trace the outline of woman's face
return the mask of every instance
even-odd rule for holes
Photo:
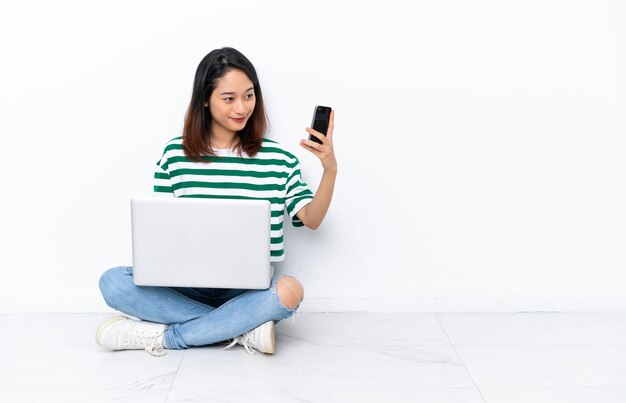
[[[242,130],[253,113],[256,101],[253,84],[247,75],[243,72],[239,70],[231,70],[218,80],[217,85],[210,97],[209,104],[210,112],[212,117],[211,128],[213,134],[220,132],[231,135],[238,131]]]

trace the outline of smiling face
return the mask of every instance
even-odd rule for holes
[[[237,131],[242,130],[252,115],[255,107],[256,102],[253,83],[245,73],[239,70],[231,70],[218,80],[216,87],[210,97],[208,105],[212,118],[211,125],[211,136],[218,140],[225,140],[232,139]]]

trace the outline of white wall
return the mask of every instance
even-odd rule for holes
[[[291,149],[301,160],[306,181],[316,190],[321,174],[320,162],[297,146],[316,104],[330,104],[336,111],[335,144],[340,167],[333,204],[319,231],[288,228],[285,273],[296,274],[307,288],[302,310],[403,310],[427,311],[626,310],[626,209],[626,120],[626,51],[625,6],[619,1],[540,1],[346,2],[240,1],[236,2],[64,1],[7,0],[1,3],[0,38],[2,42],[0,123],[2,176],[0,312],[107,311],[97,288],[98,275],[108,267],[131,264],[129,197],[151,192],[152,169],[166,142],[180,133],[197,63],[213,48],[232,45],[250,58],[259,74],[271,124],[270,136]]]

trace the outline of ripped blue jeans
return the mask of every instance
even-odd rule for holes
[[[163,344],[166,349],[183,349],[191,347],[208,345],[232,339],[270,320],[278,321],[292,316],[296,309],[289,309],[281,304],[276,291],[276,277],[272,278],[269,289],[261,290],[138,286],[133,283],[132,267],[121,266],[107,270],[100,278],[99,286],[107,305],[122,312],[143,320],[171,325],[164,331]]]

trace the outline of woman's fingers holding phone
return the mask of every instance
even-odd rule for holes
[[[311,140],[305,139],[301,139],[300,144],[301,145],[305,148],[310,150],[311,151],[316,151],[321,152],[324,146],[324,145]]]
[[[312,136],[320,140],[323,145],[326,140],[326,136],[323,134],[309,127],[308,126],[305,130]]]

